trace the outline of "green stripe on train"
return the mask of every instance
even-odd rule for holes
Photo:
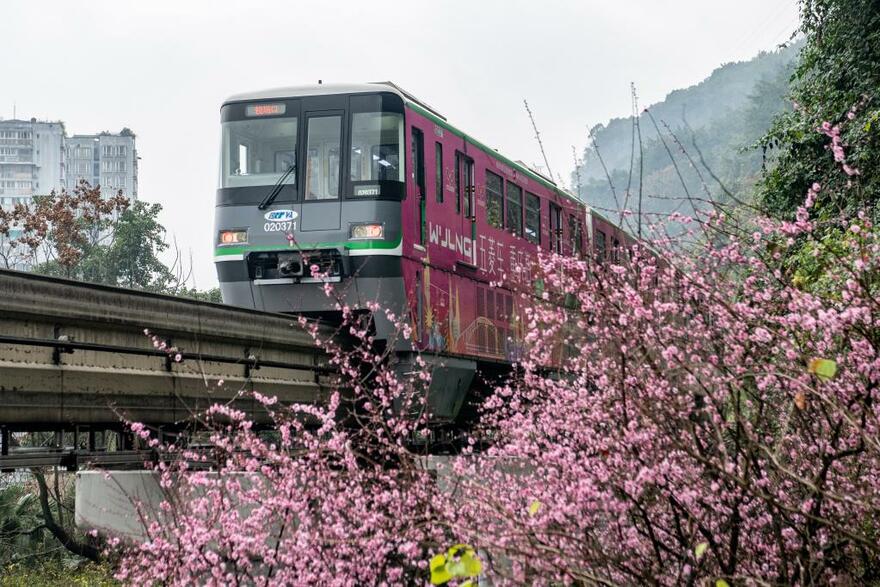
[[[376,240],[341,242],[315,242],[301,243],[299,249],[306,250],[334,248],[344,248],[350,250],[384,250],[393,249],[401,245],[401,237],[395,241]],[[262,246],[246,245],[241,246],[229,247],[219,247],[215,249],[215,256],[221,256],[245,254],[250,252],[273,251],[298,250],[298,247],[284,247],[281,245],[266,245]]]

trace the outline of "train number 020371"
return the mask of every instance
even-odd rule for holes
[[[285,221],[281,222],[268,222],[264,224],[264,232],[272,232],[287,231],[296,230],[296,223],[291,221]]]

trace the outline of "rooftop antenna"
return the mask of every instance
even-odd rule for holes
[[[535,137],[539,145],[540,149],[547,171],[547,175],[552,179],[553,174],[549,164],[539,132],[532,113],[526,100],[524,99],[524,105],[529,117],[535,133]]]

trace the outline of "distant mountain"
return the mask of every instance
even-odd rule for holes
[[[749,149],[766,131],[777,113],[790,106],[785,99],[789,79],[802,44],[798,43],[772,52],[763,52],[749,61],[724,64],[699,84],[672,92],[661,102],[648,106],[654,121],[644,111],[638,118],[641,134],[643,176],[642,189],[642,211],[654,218],[675,211],[687,214],[693,213],[692,201],[686,198],[688,193],[695,199],[707,199],[707,189],[713,199],[722,200],[726,198],[711,174],[717,176],[727,189],[738,196],[746,195],[761,171],[762,157],[760,150]],[[572,186],[580,182],[579,196],[593,207],[615,218],[627,199],[626,208],[636,211],[640,168],[638,137],[633,142],[633,117],[614,119],[591,129],[600,153],[607,167],[619,201],[615,199],[595,149],[590,144],[583,150],[583,162],[572,176]],[[676,137],[683,146],[687,156],[675,142]],[[678,168],[678,174],[670,158],[670,151]],[[696,167],[691,165],[687,155],[695,162]],[[624,195],[629,184],[629,198]]]

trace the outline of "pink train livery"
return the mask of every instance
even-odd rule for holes
[[[433,367],[429,395],[430,409],[437,423],[455,422],[468,398],[487,378],[502,375],[521,355],[523,300],[516,292],[523,286],[541,288],[532,271],[540,251],[582,257],[590,251],[600,260],[632,245],[633,238],[543,175],[520,162],[510,160],[453,126],[440,113],[389,82],[358,85],[323,85],[275,89],[232,96],[221,107],[222,138],[220,180],[216,204],[215,262],[224,302],[269,311],[301,314],[332,323],[341,319],[335,301],[324,294],[324,282],[331,281],[347,305],[364,312],[376,301],[384,310],[374,313],[375,337],[382,344],[392,344],[400,371],[412,370],[416,352]],[[397,325],[385,316],[386,307],[411,325],[415,346],[397,335]],[[322,276],[313,277],[311,266],[318,265]]]

